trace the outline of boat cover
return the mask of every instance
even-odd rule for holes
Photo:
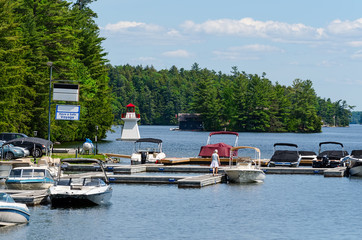
[[[328,151],[324,151],[319,154],[318,153],[317,159],[322,159],[325,155],[331,160],[339,160],[344,157],[348,155],[348,153],[347,151],[337,150],[326,150]]]
[[[219,157],[230,157],[230,150],[232,147],[233,146],[223,143],[218,143],[214,144],[210,144],[201,147],[199,155],[201,157],[211,157],[211,156],[216,148],[217,148]]]
[[[271,158],[270,162],[271,161],[276,162],[296,162],[299,160],[299,156],[298,151],[282,150],[276,150]]]
[[[357,158],[362,158],[362,150],[352,150],[351,155],[352,157]]]
[[[26,142],[37,143],[43,145],[47,147],[50,147],[53,143],[50,141],[45,139],[34,137],[26,137],[22,138],[16,138],[8,141],[4,144],[11,144],[11,143],[24,141]]]
[[[162,140],[161,139],[151,138],[141,138],[137,140],[136,143],[143,142],[160,143],[162,143]]]

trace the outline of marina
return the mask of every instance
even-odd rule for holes
[[[263,183],[234,184],[227,181],[224,170],[227,165],[222,165],[217,176],[213,177],[210,171],[209,162],[201,164],[192,164],[188,159],[193,158],[192,153],[198,153],[207,133],[195,132],[169,131],[169,126],[139,126],[142,137],[157,137],[163,140],[163,148],[168,160],[180,162],[169,164],[143,164],[131,165],[129,157],[133,150],[133,143],[116,141],[120,134],[116,127],[114,134],[110,132],[107,140],[98,144],[101,153],[110,153],[109,157],[117,159],[118,163],[109,162],[105,166],[110,183],[113,189],[113,194],[109,204],[88,208],[53,208],[46,202],[48,198],[46,192],[7,190],[18,201],[28,202],[31,217],[28,224],[10,228],[0,228],[1,235],[13,239],[27,238],[30,231],[33,236],[27,239],[37,239],[45,235],[57,239],[68,239],[75,235],[82,236],[81,231],[75,226],[80,222],[87,230],[87,236],[102,236],[94,239],[118,239],[147,238],[151,239],[168,238],[222,238],[226,230],[230,239],[251,238],[284,239],[333,238],[352,238],[359,231],[345,232],[315,228],[313,223],[317,222],[322,226],[326,226],[331,222],[349,220],[353,229],[358,229],[356,218],[350,209],[335,207],[344,203],[354,204],[354,212],[360,209],[357,201],[362,195],[358,190],[362,185],[362,178],[344,177],[345,168],[314,168],[310,166],[288,167],[260,167],[266,176]],[[315,150],[319,142],[337,139],[344,144],[346,150],[359,149],[359,139],[362,135],[362,127],[354,126],[348,128],[328,128],[321,134],[276,134],[244,133],[240,134],[239,144],[260,147],[262,159],[270,159],[273,153],[273,143],[281,139],[286,142],[295,142],[304,150]],[[100,177],[101,173],[96,167],[79,164],[73,164],[67,169],[74,178]],[[250,218],[258,223],[245,225],[232,220],[237,219],[245,221]],[[63,150],[78,148],[77,144],[61,146]],[[215,230],[210,226],[221,223],[221,229]],[[59,224],[70,230],[65,232],[58,229]],[[100,232],[98,226],[100,222],[106,223]],[[284,222],[284,227],[280,228],[278,222]],[[155,230],[154,224],[161,226]]]

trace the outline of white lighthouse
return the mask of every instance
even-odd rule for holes
[[[126,106],[127,110],[125,114],[122,114],[121,118],[124,122],[124,127],[123,125],[121,140],[124,141],[135,141],[139,139],[140,139],[140,135],[138,125],[137,123],[140,119],[140,114],[136,114],[135,111],[135,107],[136,106],[131,103]]]

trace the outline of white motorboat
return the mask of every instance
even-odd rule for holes
[[[17,224],[26,223],[29,221],[30,215],[29,209],[27,208],[26,204],[18,203],[16,203],[10,195],[6,193],[0,193],[0,225],[6,226],[7,225],[12,225]]]
[[[30,190],[34,190],[47,189],[54,184],[54,180],[48,168],[44,167],[28,166],[30,167],[19,167],[13,168],[10,172],[9,176],[6,178],[5,182],[7,189]]]
[[[362,177],[362,150],[352,150],[351,155],[346,157],[341,161],[346,162],[347,162],[347,171],[350,176],[355,176]]]
[[[162,141],[161,139],[149,138],[142,138],[135,141],[135,148],[133,153],[131,156],[131,164],[135,164],[154,163],[160,163],[160,159],[161,160],[167,157],[166,156],[164,152],[162,152]]]
[[[112,194],[112,188],[109,184],[108,178],[104,169],[101,161],[96,159],[73,158],[71,159],[65,159],[61,160],[61,164],[59,167],[59,177],[54,186],[50,187],[48,191],[51,203],[53,207],[62,206],[87,206],[98,205],[108,203],[111,198]],[[62,178],[60,177],[61,165],[65,163],[71,164],[74,163],[78,163],[95,164],[99,165],[102,170],[104,177],[96,178],[92,177],[78,178],[70,178],[72,177]],[[105,178],[104,182],[101,178]]]
[[[230,150],[230,154],[229,167],[224,169],[225,173],[227,174],[228,178],[231,182],[241,183],[258,182],[262,182],[265,178],[265,174],[260,168],[260,151],[258,148],[246,146],[240,146],[238,147],[232,147]],[[254,158],[247,156],[241,156],[236,152],[241,149],[250,149],[254,150],[255,154]]]

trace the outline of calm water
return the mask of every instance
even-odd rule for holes
[[[48,206],[31,207],[31,222],[27,225],[8,228],[0,228],[0,239],[213,239],[360,239],[362,234],[360,226],[361,218],[359,212],[362,212],[362,178],[326,178],[322,176],[284,175],[267,175],[264,184],[220,184],[199,189],[178,189],[176,185],[155,185],[121,184],[113,185],[113,196],[109,205],[82,209],[52,209]],[[261,148],[262,157],[271,157],[274,142],[289,142],[298,144],[300,149],[318,151],[318,143],[324,141],[338,141],[344,144],[347,151],[362,148],[362,126],[352,126],[348,128],[324,128],[323,133],[309,134],[240,133],[239,145],[248,145]],[[179,157],[197,156],[200,147],[206,143],[208,133],[200,132],[178,132],[170,131],[168,126],[140,126],[141,137],[150,137],[161,138],[164,142],[164,150],[168,156]],[[104,152],[130,154],[133,147],[132,143],[114,141],[120,137],[120,128],[115,128],[115,132],[108,135],[107,141],[98,144],[99,151]]]

